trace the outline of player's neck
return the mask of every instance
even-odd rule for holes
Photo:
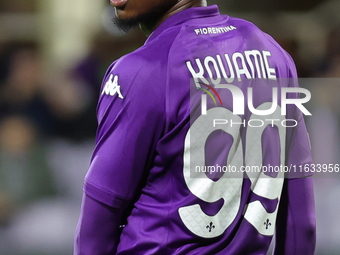
[[[150,22],[144,22],[140,24],[140,26],[143,32],[148,36],[162,23],[168,18],[177,13],[186,9],[193,7],[198,7],[207,6],[207,4],[206,0],[177,0],[179,1],[162,16],[158,20]]]

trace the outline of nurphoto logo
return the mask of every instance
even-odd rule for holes
[[[304,115],[313,115],[302,105],[310,101],[311,97],[310,91],[304,88],[290,87],[283,87],[280,94],[281,98],[281,115],[286,115],[287,111],[287,105],[291,104],[296,106],[302,111]],[[228,89],[232,93],[233,99],[233,115],[244,115],[245,111],[245,97],[242,90],[238,87],[234,85],[230,84],[220,84],[215,86],[215,88],[219,88]],[[262,116],[270,115],[270,114],[274,113],[279,106],[278,103],[278,88],[272,87],[272,104],[270,108],[265,110],[255,109],[253,101],[253,88],[248,86],[247,92],[248,98],[247,105],[251,113]],[[207,112],[207,95],[202,93],[202,101],[201,114],[206,116]],[[298,93],[306,95],[304,98],[289,99],[287,96],[288,93]],[[215,89],[211,86],[206,84],[202,84],[213,91],[213,92],[217,97],[222,107],[222,101],[220,96]],[[217,105],[216,101],[212,93],[207,90],[202,88],[197,88],[205,91],[213,100],[216,106]]]

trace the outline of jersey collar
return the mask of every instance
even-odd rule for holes
[[[176,25],[181,24],[188,20],[192,19],[206,17],[211,16],[215,16],[220,15],[219,10],[217,5],[211,5],[213,6],[201,7],[194,7],[187,9],[175,14],[167,19],[159,26],[154,30],[148,38],[145,43],[146,44],[154,39],[159,36],[162,32],[168,28]]]

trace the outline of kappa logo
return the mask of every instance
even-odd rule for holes
[[[113,96],[117,93],[119,98],[124,99],[124,98],[120,90],[120,85],[118,85],[118,75],[115,75],[113,78],[113,74],[111,74],[109,79],[106,83],[103,89],[102,94],[106,93],[104,94],[108,95]]]

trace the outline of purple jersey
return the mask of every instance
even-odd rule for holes
[[[218,88],[217,84],[235,84],[245,95],[249,86],[253,88],[253,106],[258,110],[270,109],[273,94],[270,85],[273,81],[279,89],[298,86],[293,79],[278,79],[296,77],[295,66],[288,54],[269,36],[247,21],[219,14],[217,6],[187,9],[167,19],[151,34],[144,46],[113,63],[105,74],[97,111],[99,124],[95,149],[88,174],[85,179],[85,193],[108,206],[129,210],[127,220],[120,237],[116,254],[266,254],[274,232],[284,180],[282,175],[270,173],[266,175],[238,172],[228,178],[228,173],[212,174],[206,170],[207,166],[237,166],[237,170],[245,166],[272,166],[289,165],[302,166],[311,162],[309,143],[302,113],[288,107],[286,119],[294,119],[298,125],[293,128],[270,122],[261,128],[251,129],[245,122],[258,125],[259,120],[246,108],[244,114],[232,114],[233,102],[230,91]],[[212,112],[238,124],[238,127],[210,125],[214,119]],[[214,102],[208,98],[206,110],[208,114],[201,115],[202,94],[221,95],[221,102]],[[268,118],[283,120],[278,107]],[[224,107],[214,107],[219,103]]]

